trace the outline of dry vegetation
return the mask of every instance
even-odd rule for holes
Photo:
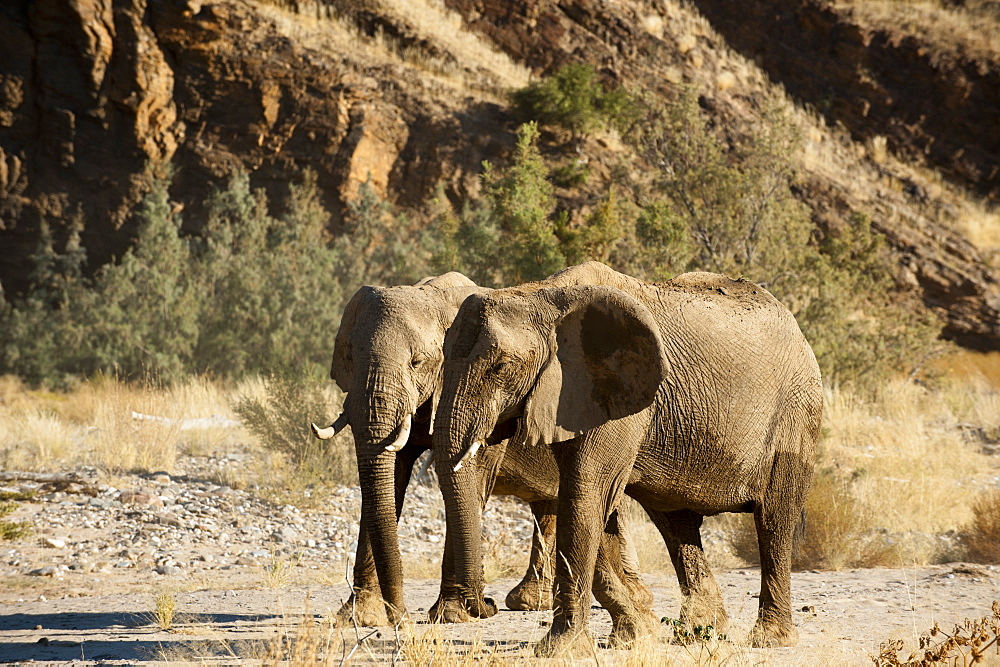
[[[171,471],[179,452],[198,454],[229,451],[248,442],[247,434],[238,429],[208,426],[204,428],[184,429],[177,423],[181,420],[220,416],[233,419],[228,398],[240,388],[227,388],[204,379],[193,379],[164,390],[143,386],[132,386],[106,377],[82,384],[74,391],[60,393],[27,389],[16,377],[0,377],[0,467],[7,470],[47,471],[75,465],[92,465],[111,475],[128,470]],[[132,414],[164,418],[163,420],[138,418]]]
[[[300,45],[333,56],[338,60],[347,53],[366,67],[401,65],[418,69],[418,80],[430,79],[458,90],[472,89],[494,101],[503,100],[506,90],[523,86],[529,81],[530,71],[464,28],[461,17],[436,0],[422,0],[415,2],[392,0],[382,3],[380,14],[410,28],[441,51],[432,53],[398,43],[380,31],[373,36],[367,35],[339,9],[327,2],[303,2],[291,4],[286,0],[258,0],[258,8],[262,15],[272,20],[277,28]]]
[[[851,8],[859,20],[870,25],[885,26],[894,31],[900,31],[945,52],[953,52],[956,44],[961,44],[969,56],[994,60],[1000,49],[1000,32],[988,27],[1000,23],[1000,14],[987,3],[968,2],[966,7],[939,0],[843,0],[832,4]]]
[[[994,518],[1000,470],[995,451],[1000,439],[1000,356],[964,353],[936,361],[936,378],[925,383],[893,379],[872,396],[836,387],[827,387],[820,457],[808,513],[806,540],[800,546],[799,567],[834,568],[925,564],[963,559],[998,560],[991,548],[1000,529]],[[77,465],[93,465],[110,478],[124,471],[171,471],[178,453],[209,454],[250,447],[259,464],[222,482],[247,488],[252,476],[261,493],[272,493],[287,482],[279,456],[262,448],[243,429],[221,428],[181,429],[178,421],[135,419],[132,412],[180,420],[218,415],[233,419],[231,406],[238,397],[262,396],[266,388],[258,379],[230,387],[197,378],[165,390],[132,386],[107,378],[82,384],[76,390],[64,393],[30,390],[9,376],[0,380],[0,465],[7,470],[50,471]],[[707,520],[707,548],[716,567],[734,567],[756,558],[752,524],[743,517],[724,516]],[[648,571],[671,570],[660,537],[638,509],[633,508],[637,546],[643,567]],[[489,579],[512,576],[522,570],[525,554],[499,541],[486,549]],[[423,578],[437,577],[438,563],[409,563],[407,576]]]

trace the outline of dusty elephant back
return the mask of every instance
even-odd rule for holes
[[[665,460],[672,479],[663,486],[676,488],[677,503],[708,513],[738,509],[758,500],[778,457],[792,457],[803,471],[812,469],[822,410],[821,374],[812,351],[791,313],[766,290],[752,283],[710,274],[688,274],[654,288],[656,298],[648,301],[657,320],[669,362],[669,370],[654,404],[656,428],[645,454],[661,471]],[[741,480],[728,488],[725,497],[702,496],[699,490],[704,478]],[[699,448],[732,454],[713,457],[692,457],[689,453]],[[643,475],[643,461],[637,463],[638,476]]]

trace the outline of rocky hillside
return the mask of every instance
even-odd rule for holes
[[[989,216],[984,202],[1000,197],[999,50],[993,42],[939,27],[941,17],[969,17],[996,32],[1000,21],[988,3],[963,10],[940,8],[930,19],[905,2],[888,3],[913,20],[861,11],[862,5],[806,0],[796,3],[698,0],[693,7],[669,0],[650,2],[443,0],[272,0],[75,0],[13,0],[0,7],[0,278],[8,294],[24,287],[41,222],[47,219],[58,234],[80,216],[92,268],[121,252],[135,230],[126,215],[164,164],[173,163],[176,174],[171,196],[192,232],[200,226],[198,203],[237,166],[252,172],[254,183],[280,195],[289,176],[307,165],[316,172],[337,234],[343,205],[368,177],[380,192],[403,208],[416,208],[439,187],[456,200],[475,190],[482,160],[502,158],[512,145],[515,126],[504,92],[567,62],[591,62],[610,82],[669,96],[684,82],[698,87],[705,108],[735,133],[759,115],[769,99],[791,96],[805,138],[799,192],[823,233],[834,233],[852,214],[863,213],[886,236],[898,261],[898,282],[910,296],[942,315],[946,336],[980,349],[1000,349],[1000,284],[987,261],[990,243],[968,241],[968,231]],[[597,170],[623,161],[621,145],[599,137],[577,147]],[[557,156],[568,145],[551,136],[545,148]]]

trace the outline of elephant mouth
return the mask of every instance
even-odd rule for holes
[[[486,445],[493,445],[505,440],[512,438],[518,431],[523,418],[519,416],[514,416],[498,422],[486,440]]]

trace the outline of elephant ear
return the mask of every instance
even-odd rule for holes
[[[657,325],[649,310],[636,299],[613,287],[589,286],[539,290],[539,296],[554,296],[553,301],[563,310],[551,336],[552,353],[543,366],[534,386],[527,396],[521,437],[530,444],[548,444],[571,439],[606,422],[637,413],[651,405],[667,372],[667,363]]]
[[[351,346],[351,337],[356,321],[358,308],[361,303],[375,293],[375,288],[368,286],[362,286],[355,294],[345,308],[335,342],[331,365],[330,376],[344,392],[350,391],[353,374],[353,356]]]

